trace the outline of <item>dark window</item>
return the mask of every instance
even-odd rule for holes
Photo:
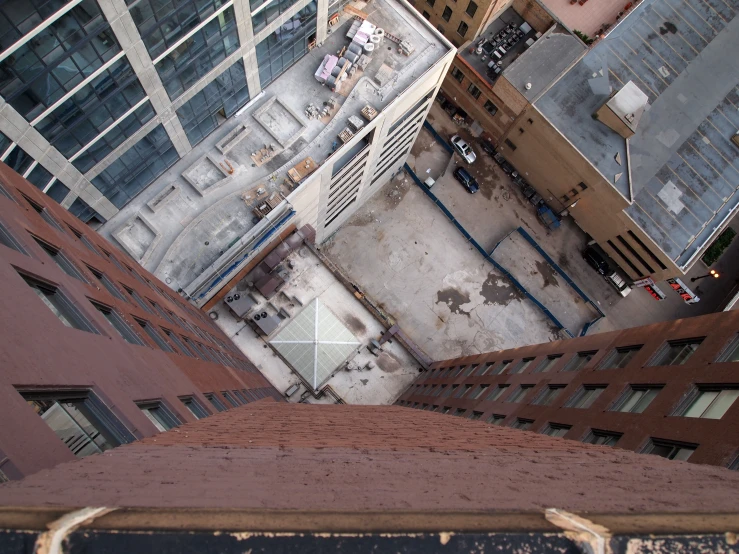
[[[111,326],[123,339],[132,344],[140,345],[144,344],[140,338],[133,331],[119,314],[109,307],[95,302],[91,302],[96,309],[102,314]]]
[[[646,454],[652,454],[672,460],[678,460],[687,461],[698,446],[698,444],[682,443],[652,438],[649,443],[642,452]]]
[[[510,386],[506,384],[504,385],[498,385],[488,397],[486,401],[495,401],[499,399]]]
[[[468,30],[468,25],[464,22],[460,22],[459,27],[458,25],[457,33],[464,38]]]
[[[25,195],[21,193],[30,206],[39,214],[46,223],[58,230],[63,232],[63,228],[61,226],[53,216],[49,213],[48,209],[45,208]]]
[[[145,332],[158,347],[163,350],[167,352],[174,352],[174,350],[164,339],[156,330],[151,324],[143,320],[136,319],[137,322]]]
[[[481,384],[471,393],[469,399],[473,400],[477,399],[489,388],[489,384]]]
[[[518,148],[517,147],[513,142],[508,139],[505,139],[505,144],[513,151],[514,151]]]
[[[563,437],[571,428],[571,426],[553,423],[549,423],[545,429],[543,430],[543,434],[554,437]]]
[[[470,17],[474,17],[478,7],[476,3],[472,1],[470,1],[468,5],[465,13]]]
[[[191,414],[197,419],[201,419],[209,416],[210,415],[205,409],[198,401],[195,397],[189,396],[187,397],[180,397],[181,401]]]
[[[148,313],[153,313],[151,308],[136,291],[122,284],[123,289],[128,293],[141,308]]]
[[[49,256],[53,260],[55,264],[67,274],[83,282],[87,282],[83,275],[71,261],[57,248],[35,237],[33,237],[37,243]]]
[[[219,112],[223,112],[227,118],[232,115],[249,101],[249,97],[244,68],[243,60],[239,59],[202,90],[195,95],[176,111],[178,117],[192,146],[196,145],[218,127],[220,117]]]
[[[228,409],[225,405],[215,393],[205,393],[204,395],[211,403],[218,412],[222,412]]]
[[[456,416],[460,417],[464,415],[466,411],[465,409],[459,408],[457,409],[456,409],[453,415]]]
[[[730,340],[716,360],[718,362],[735,362],[739,361],[739,333]]]
[[[24,399],[74,454],[78,458],[101,452],[135,440],[133,436],[110,411],[106,405],[89,390],[31,391],[18,390]]]
[[[619,241],[648,271],[650,273],[654,273],[654,270],[626,240],[620,235],[616,237]]]
[[[119,209],[125,205],[179,159],[178,155],[163,126],[159,125],[118,157],[104,170],[91,180],[94,186]]]
[[[120,300],[125,300],[123,295],[108,277],[98,270],[91,267],[87,266],[90,271],[104,287],[108,292],[116,298]]]
[[[490,369],[494,364],[493,362],[489,362],[487,363],[479,364],[476,371],[474,375],[479,376],[485,375]]]
[[[634,346],[618,347],[608,354],[599,365],[597,369],[621,368],[625,367],[641,349],[643,345],[632,345]]]
[[[430,20],[430,15],[426,10],[422,11],[422,14],[425,19]]]
[[[611,240],[607,240],[607,244],[623,259],[636,275],[643,275],[642,271],[634,265],[634,264]]]
[[[480,89],[473,84],[470,84],[467,89],[468,93],[475,99],[479,99],[481,93]]]
[[[310,43],[315,39],[317,28],[316,21],[317,3],[313,1],[298,12],[277,30],[259,43],[256,47],[256,52],[259,71],[260,82],[263,89],[294,64],[308,52]],[[288,34],[283,29],[292,29]]]
[[[451,74],[454,79],[460,83],[463,81],[464,77],[464,73],[456,67],[452,67]]]
[[[606,385],[585,385],[579,389],[566,405],[566,407],[584,409],[589,408],[606,388]]]
[[[490,113],[490,115],[494,115],[497,113],[498,109],[490,100],[486,100],[485,104],[484,105],[484,109]]]
[[[469,414],[468,419],[474,420],[478,420],[482,418],[483,412],[474,411]]]
[[[629,230],[627,232],[632,239],[646,252],[661,269],[666,270],[667,266],[649,249],[633,231]],[[584,186],[583,182],[580,184]]]
[[[511,425],[512,428],[523,430],[529,430],[533,424],[533,420],[521,418],[517,418]]]
[[[523,359],[511,369],[510,374],[518,374],[524,372],[535,358],[536,357],[528,357]]]
[[[223,396],[228,402],[232,407],[237,407],[240,405],[236,399],[227,391],[222,391]]]
[[[180,353],[193,358],[193,353],[192,353],[178,336],[178,335],[167,329],[162,328],[162,330],[171,342],[173,344],[176,346]]]
[[[442,16],[443,20],[449,22],[452,14],[452,10],[447,6],[445,6]]]
[[[447,387],[442,397],[447,397],[454,392],[456,392],[456,389],[460,386],[458,385],[452,385],[451,387]]]
[[[153,401],[139,402],[137,404],[146,417],[150,420],[159,431],[163,432],[178,426],[182,423],[180,421],[161,400],[153,400]]]
[[[462,387],[459,387],[453,397],[455,398],[459,398],[465,395],[474,385],[470,384],[466,384]]]
[[[426,3],[432,7],[435,5],[435,1],[437,0],[426,0]]]
[[[506,417],[505,415],[493,414],[492,415],[488,417],[487,422],[496,425],[501,425],[505,419]]]
[[[535,385],[532,384],[522,384],[506,401],[514,403],[522,401],[528,393],[530,389]]]
[[[730,409],[739,396],[739,385],[699,385],[682,404],[675,415],[686,417],[710,419],[721,419],[726,412]]]
[[[92,242],[82,233],[71,226],[67,226],[70,230],[82,243],[87,249],[91,251],[97,255],[99,255],[99,253]]]
[[[491,373],[491,375],[497,375],[501,374],[512,364],[513,360],[504,360],[498,365],[497,365]]]
[[[443,406],[441,410],[441,413],[446,414],[450,412],[451,408],[452,407],[447,406]]]
[[[704,339],[704,337],[696,338],[668,341],[659,351],[655,357],[650,361],[649,366],[681,365],[687,362],[690,357],[694,354]]]
[[[537,365],[531,373],[548,372],[554,366],[563,355],[561,354],[556,354],[548,356]]]
[[[632,413],[641,413],[646,409],[662,388],[662,386],[644,386],[632,385],[621,397],[610,410],[613,411]]]
[[[551,405],[554,401],[561,393],[566,386],[567,385],[550,385],[543,390],[533,403],[537,405]]]
[[[64,325],[74,328],[94,333],[98,332],[82,315],[74,306],[55,286],[40,282],[28,277],[20,275],[34,291],[41,300]]]
[[[25,251],[21,245],[9,231],[0,223],[0,244],[17,251],[25,254]]]
[[[622,435],[621,433],[614,433],[614,432],[592,429],[583,440],[584,443],[608,446],[615,446]]]
[[[564,372],[568,372],[577,371],[585,367],[597,352],[598,351],[585,351],[583,352],[579,352],[569,360],[565,366],[560,370]]]

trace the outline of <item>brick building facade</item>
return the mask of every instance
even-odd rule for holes
[[[0,163],[0,279],[4,285],[0,303],[0,335],[4,340],[0,383],[0,481],[19,478],[90,453],[95,453],[267,396],[281,396],[206,315],[190,304],[9,168]]]
[[[398,400],[399,405],[440,412],[589,443],[610,445],[629,450],[739,469],[739,350],[739,311],[730,311],[630,329],[438,362],[432,365]]]

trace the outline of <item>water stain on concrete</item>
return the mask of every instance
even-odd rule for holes
[[[375,222],[375,218],[373,214],[368,211],[363,212],[365,213],[358,213],[348,221],[344,223],[343,227],[363,227]]]
[[[437,298],[436,303],[444,303],[449,307],[451,312],[458,314],[465,315],[469,317],[470,313],[461,309],[461,305],[466,304],[470,302],[470,298],[469,294],[464,293],[453,287],[450,287],[437,291]]]
[[[346,315],[344,322],[349,329],[356,335],[364,335],[367,331],[366,327],[355,315]]]
[[[484,303],[490,305],[490,304],[507,305],[513,300],[517,300],[521,301],[523,298],[523,293],[516,287],[504,281],[502,277],[490,271],[487,278],[483,283],[480,293],[485,299]]]
[[[402,365],[398,359],[392,354],[388,352],[382,352],[377,358],[377,366],[383,371],[387,373],[392,373],[396,372],[401,369]]]
[[[558,282],[556,278],[556,273],[552,266],[545,261],[541,260],[536,262],[537,269],[543,280],[543,287],[554,286],[559,286]]]

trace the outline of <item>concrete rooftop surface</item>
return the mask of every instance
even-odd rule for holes
[[[287,171],[308,156],[321,165],[330,157],[339,142],[338,134],[347,124],[349,116],[357,114],[367,103],[379,112],[448,52],[448,46],[427,29],[414,23],[416,16],[403,5],[393,0],[374,0],[369,4],[353,3],[370,14],[366,20],[393,34],[409,40],[416,50],[411,56],[401,55],[387,40],[373,53],[369,66],[344,83],[340,92],[333,93],[315,79],[314,74],[326,54],[336,54],[350,42],[346,35],[352,23],[350,16],[342,11],[340,23],[334,26],[323,45],[312,50],[272,83],[240,113],[226,121],[103,226],[99,231],[107,238],[120,243],[146,267],[175,288],[185,287],[254,225],[249,203],[256,198],[258,188],[286,196],[295,188],[287,183]],[[255,118],[270,101],[286,124],[279,128],[289,134],[294,127],[294,142],[260,165],[255,164],[251,154],[277,141]],[[240,125],[246,125],[252,132],[224,157],[215,144]],[[329,119],[308,119],[303,113],[310,102],[320,108],[332,97],[339,105]],[[155,211],[146,205],[170,187],[178,187],[173,199]],[[380,86],[374,77],[384,64],[393,69],[391,79]],[[209,188],[202,194],[182,177],[186,173]],[[226,156],[235,171],[229,176],[215,165],[226,161]],[[301,125],[305,127],[299,138],[295,138]]]
[[[597,446],[430,412],[392,406],[293,405],[264,399],[101,454],[66,463],[0,487],[0,504],[7,506],[90,506],[283,510],[376,511],[539,513],[549,508],[598,514],[635,513],[735,513],[739,473],[722,468],[670,460],[611,447]]]
[[[626,0],[607,1],[603,0],[588,0],[582,5],[578,2],[572,4],[570,0],[539,0],[571,30],[578,30],[593,38],[606,25],[614,25],[617,21],[617,17],[630,2]]]
[[[734,214],[739,204],[739,150],[729,141],[739,126],[739,18],[734,18],[739,8],[735,1],[717,0],[644,0],[538,101],[534,104],[631,204],[625,211],[683,270],[689,268],[703,246],[714,238],[716,230]],[[628,141],[592,116],[611,94],[631,81],[647,96],[650,102],[633,137]],[[626,163],[619,165],[615,159],[618,154]]]

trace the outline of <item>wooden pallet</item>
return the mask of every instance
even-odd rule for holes
[[[362,108],[361,112],[360,112],[363,117],[369,121],[371,121],[377,116],[377,112],[372,106],[368,105],[366,105],[366,106]]]

